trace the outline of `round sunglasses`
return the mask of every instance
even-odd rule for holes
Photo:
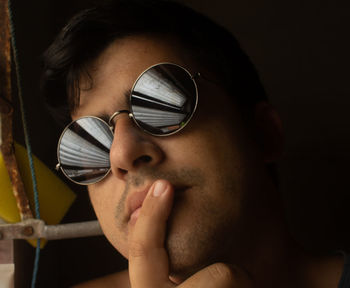
[[[192,118],[198,103],[198,91],[194,76],[183,67],[172,63],[159,63],[148,68],[137,78],[131,90],[129,102],[130,110],[123,110],[117,111],[110,116],[108,123],[100,118],[93,116],[82,117],[70,123],[63,131],[58,142],[57,153],[58,162],[56,169],[61,169],[64,175],[75,183],[83,185],[93,184],[102,180],[111,170],[109,154],[114,135],[113,119],[121,113],[127,113],[137,126],[145,132],[154,136],[167,136],[178,132],[184,128]]]

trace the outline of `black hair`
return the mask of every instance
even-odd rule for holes
[[[221,82],[230,95],[234,95],[236,102],[242,105],[251,106],[260,101],[267,99],[266,94],[253,65],[236,40],[228,31],[205,16],[179,3],[161,0],[116,0],[106,2],[80,12],[71,19],[44,54],[44,69],[41,84],[46,103],[55,119],[66,123],[70,118],[70,113],[76,108],[79,101],[79,78],[84,74],[88,76],[87,67],[88,63],[93,60],[113,41],[130,35],[145,34],[157,34],[174,36],[184,45],[199,64],[206,67],[220,77]]]

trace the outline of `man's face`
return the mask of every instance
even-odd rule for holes
[[[254,215],[262,204],[251,200],[263,190],[266,172],[257,148],[250,139],[238,109],[223,88],[203,78],[197,78],[199,100],[197,110],[189,124],[181,132],[165,137],[157,137],[147,134],[139,129],[126,114],[119,115],[115,122],[114,137],[110,154],[111,172],[101,182],[88,186],[90,198],[105,235],[116,249],[128,258],[128,235],[135,222],[137,213],[130,215],[142,202],[149,188],[156,179],[166,179],[175,187],[175,200],[167,225],[166,247],[169,254],[170,266],[175,276],[185,276],[214,261],[223,261],[232,255],[239,258],[253,233],[256,226]],[[100,116],[105,115],[109,116],[119,110],[130,110],[125,92],[130,90],[134,82],[141,73],[150,66],[162,62],[171,62],[185,67],[193,75],[201,69],[190,60],[182,48],[170,39],[164,40],[154,37],[134,36],[116,40],[88,68],[93,81],[92,87],[87,83],[86,90],[82,81],[80,105],[73,115],[73,119],[89,115]]]

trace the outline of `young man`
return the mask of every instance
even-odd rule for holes
[[[159,1],[120,1],[83,11],[71,20],[45,54],[44,90],[49,104],[56,115],[63,119],[73,118],[74,122],[64,131],[59,144],[59,165],[67,177],[79,184],[88,184],[90,198],[104,233],[113,246],[130,261],[127,271],[85,283],[80,287],[127,287],[138,288],[171,287],[316,287],[350,287],[340,282],[344,265],[344,256],[316,257],[306,252],[294,242],[288,232],[284,218],[282,204],[277,188],[273,164],[280,156],[283,144],[281,125],[277,114],[267,102],[265,92],[252,65],[235,40],[228,32],[201,15],[176,3]]]

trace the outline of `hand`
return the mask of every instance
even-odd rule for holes
[[[241,269],[232,267],[222,263],[217,263],[209,266],[201,270],[180,284],[178,286],[169,279],[169,261],[167,253],[164,246],[166,226],[166,222],[171,210],[174,194],[174,190],[172,186],[168,181],[162,180],[157,180],[150,189],[143,203],[140,214],[134,226],[130,231],[129,246],[129,275],[132,288],[169,288],[173,287],[186,288],[192,288],[196,287],[203,288],[224,288],[228,287],[237,288],[253,288],[252,283],[248,276]]]

